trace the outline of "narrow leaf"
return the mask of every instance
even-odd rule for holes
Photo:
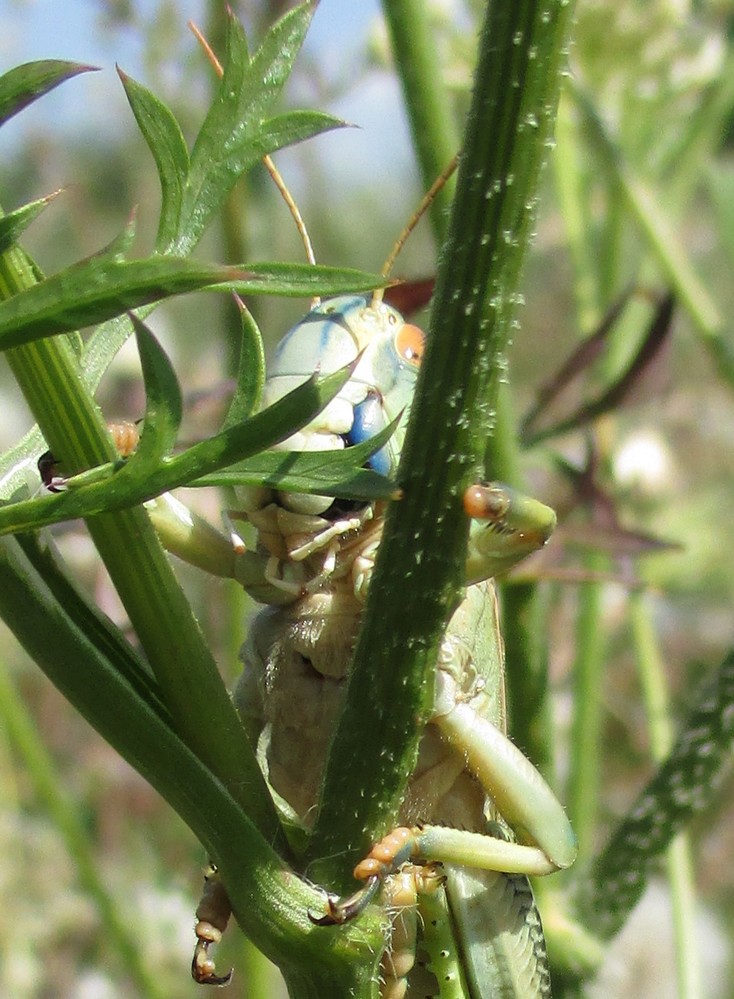
[[[117,68],[129,103],[142,134],[155,160],[160,182],[162,199],[156,247],[159,251],[173,243],[178,233],[185,186],[189,167],[189,156],[185,141],[177,121],[168,107],[151,92]]]
[[[192,153],[192,165],[184,205],[181,227],[184,236],[175,243],[177,251],[187,248],[197,239],[212,217],[221,207],[222,203],[238,178],[261,160],[264,156],[328,130],[344,127],[345,123],[339,119],[321,112],[293,111],[258,125],[258,128],[250,131],[240,128],[236,137],[217,149],[214,141],[207,147],[210,151],[205,170],[200,166],[198,172],[194,172],[196,165],[193,158],[198,152],[197,146]]]
[[[398,498],[400,491],[393,481],[370,469],[364,468],[353,459],[347,464],[348,452],[352,449],[346,449],[342,463],[338,461],[334,452],[312,452],[321,457],[321,461],[308,460],[309,452],[266,452],[240,463],[233,469],[226,469],[200,478],[188,484],[192,486],[218,486],[261,485],[280,490],[371,502]]]
[[[259,409],[266,375],[266,365],[262,337],[256,322],[243,301],[238,296],[236,300],[240,313],[242,335],[236,385],[223,425],[223,430],[248,418]]]
[[[279,115],[262,123],[265,141],[262,147],[262,155],[277,149],[292,145],[324,132],[339,128],[347,127],[347,123],[327,113],[308,110],[292,110]]]
[[[143,471],[143,465],[152,472],[159,465],[162,458],[170,452],[175,444],[182,417],[182,399],[180,387],[174,371],[166,354],[148,328],[137,317],[131,316],[135,329],[137,343],[140,356],[146,396],[146,407],[142,435],[136,452],[129,460],[129,465],[135,465],[136,470]]]
[[[16,347],[42,337],[68,332],[108,319],[132,308],[166,297],[244,278],[246,274],[236,268],[205,264],[186,259],[157,257],[132,261],[125,261],[107,256],[96,256],[75,264],[19,294],[0,303],[0,350]]]
[[[240,175],[269,153],[322,131],[343,124],[332,117],[311,112],[288,114],[271,122],[266,121],[268,112],[279,95],[303,40],[313,11],[312,4],[305,4],[287,13],[271,28],[257,53],[251,60],[242,28],[232,15],[228,20],[226,60],[217,93],[194,144],[185,196],[177,249],[189,248],[197,239]]]
[[[60,60],[41,60],[24,64],[10,70],[0,78],[0,124],[4,123],[39,98],[72,77],[84,72],[96,71],[97,67]]]
[[[230,282],[218,285],[215,290],[229,290],[249,294],[263,294],[293,297],[331,296],[355,292],[366,292],[385,285],[385,278],[379,275],[354,269],[302,263],[257,262],[245,264],[246,272]]]
[[[293,452],[285,451],[264,452],[224,469],[191,482],[193,486],[214,485],[226,486],[249,485],[267,485],[271,488],[368,501],[397,498],[400,494],[394,482],[364,466],[370,457],[384,446],[394,432],[399,422],[399,417],[368,441],[342,450]]]
[[[279,95],[290,74],[297,55],[301,48],[317,5],[317,2],[305,2],[287,12],[270,28],[251,61],[251,72],[253,79],[268,79],[270,89],[267,98],[268,106]]]
[[[0,507],[0,533],[4,534],[32,529],[65,520],[91,516],[106,511],[125,509],[146,501],[272,446],[288,437],[318,414],[348,380],[354,366],[347,367],[322,378],[313,377],[267,409],[243,423],[229,428],[162,464],[153,471],[146,462],[142,468],[132,459],[120,466],[105,466],[109,474],[101,482],[96,479],[59,493]]]
[[[0,218],[0,253],[4,253],[8,248],[16,242],[22,233],[60,192],[56,192],[22,206]]]

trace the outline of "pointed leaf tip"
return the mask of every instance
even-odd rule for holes
[[[0,76],[0,124],[4,123],[42,96],[55,88],[68,79],[85,72],[97,72],[99,67],[60,60],[39,60],[20,65]]]

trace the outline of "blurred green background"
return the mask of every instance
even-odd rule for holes
[[[710,346],[721,336],[734,349],[731,325],[734,210],[731,127],[734,108],[733,5],[725,0],[695,3],[579,0],[570,63],[576,88],[562,98],[557,148],[544,174],[537,231],[526,270],[509,368],[516,413],[527,412],[538,390],[626,286],[641,288],[610,339],[609,349],[568,404],[577,403],[619,371],[638,344],[651,310],[645,296],[676,285],[680,304],[663,353],[618,408],[595,423],[596,478],[620,524],[601,563],[599,657],[604,677],[603,823],[625,812],[651,772],[649,739],[630,645],[629,578],[643,582],[670,686],[675,718],[682,718],[703,677],[734,644],[734,383],[716,362]],[[215,43],[221,30],[220,4],[130,2],[69,4],[5,3],[2,69],[41,56],[96,62],[102,71],[71,81],[9,124],[0,167],[3,206],[11,208],[63,186],[66,191],[33,225],[23,243],[48,274],[112,240],[137,206],[139,248],[152,245],[159,197],[155,172],[114,73],[114,60],[169,102],[189,136],[202,116],[214,80],[184,22],[192,15]],[[377,6],[322,0],[307,47],[285,94],[287,103],[332,111],[359,127],[325,135],[276,157],[311,231],[319,262],[377,269],[423,192]],[[184,998],[201,992],[187,977],[203,853],[184,824],[72,710],[2,629],[0,663],[12,675],[66,792],[92,834],[101,875],[160,982],[160,995]],[[108,941],[53,820],[28,779],[17,744],[0,729],[0,996],[98,998],[138,996]],[[232,311],[224,298],[201,295],[160,307],[149,322],[170,354],[188,397],[184,438],[192,440],[215,427],[232,364]],[[706,996],[730,996],[734,831],[730,779],[693,828]],[[302,260],[293,223],[263,170],[237,186],[220,232],[208,236],[198,254],[209,259]],[[580,579],[589,578],[589,550],[578,543],[587,519],[576,505],[538,572],[565,580],[547,586],[551,603],[550,666],[560,733],[569,718],[569,674],[574,664]],[[669,909],[663,885],[656,884],[638,913],[639,921],[595,996],[672,996]],[[225,675],[233,678],[250,608],[235,586],[181,570]],[[459,123],[468,99],[476,17],[482,3],[434,3],[437,49]],[[578,430],[528,451],[525,471],[535,493],[563,513],[579,500],[573,482],[558,469],[558,455],[581,471],[587,463],[589,438]],[[138,419],[144,405],[136,359],[125,351],[104,379],[99,400],[108,418]],[[57,532],[62,549],[105,611],[125,625],[84,531],[71,524]],[[0,367],[0,447],[13,443],[32,422],[6,370]],[[272,345],[308,304],[264,299],[252,304]],[[433,274],[435,250],[426,224],[413,235],[397,269],[401,277]],[[233,5],[254,39],[288,4],[251,1]],[[592,99],[623,166],[613,159],[584,116],[578,92]],[[227,993],[230,997],[276,995],[276,987],[239,973]],[[233,927],[218,963],[242,965],[242,938]],[[220,499],[198,494],[184,496],[217,522]],[[628,540],[642,534],[677,546],[654,553]]]

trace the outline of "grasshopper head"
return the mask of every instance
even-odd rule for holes
[[[508,570],[524,558],[545,545],[556,526],[556,514],[552,509],[539,501],[519,493],[502,483],[496,482],[487,485],[473,485],[464,494],[464,509],[474,521],[471,531],[467,564],[467,585],[498,575]]]

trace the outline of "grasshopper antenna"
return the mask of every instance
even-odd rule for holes
[[[387,280],[396,260],[407,240],[425,213],[457,168],[460,155],[457,153],[431,186],[406,224],[395,243],[382,268],[380,274]],[[382,301],[385,290],[384,286],[375,290],[372,299],[373,306]]]
[[[312,265],[316,264],[312,243],[304,220],[283,178],[269,154],[265,154],[262,161],[281,195],[294,221],[306,254],[307,262]],[[223,74],[223,67],[211,47],[208,41],[195,23],[191,19],[187,22],[189,28],[201,46],[206,56],[220,80]],[[312,308],[320,304],[320,298],[315,297],[312,302]]]

